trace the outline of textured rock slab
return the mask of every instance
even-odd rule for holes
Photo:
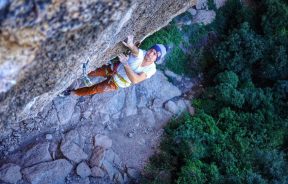
[[[26,152],[22,159],[22,164],[24,167],[28,167],[33,165],[36,164],[43,162],[50,161],[52,160],[52,158],[49,152],[49,143],[41,143],[43,144],[38,144],[33,147]]]
[[[82,160],[86,160],[88,157],[88,155],[83,151],[81,147],[76,144],[72,142],[66,142],[62,143],[60,148],[61,150],[61,151],[66,158],[77,163],[81,162]]]
[[[85,162],[81,162],[77,167],[76,170],[77,174],[82,178],[83,178],[87,177],[91,175],[91,171],[89,167]]]
[[[59,159],[51,162],[47,162],[38,164],[34,166],[23,169],[22,172],[26,179],[32,184],[60,184],[64,183],[65,178],[71,171],[73,166],[67,160],[63,159]]]
[[[1,180],[8,183],[15,183],[20,180],[22,179],[22,174],[20,172],[20,168],[21,170],[20,166],[13,164],[10,163],[8,164],[3,165],[0,169],[0,180]]]

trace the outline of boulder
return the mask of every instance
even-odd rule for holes
[[[65,142],[72,142],[78,145],[79,145],[82,149],[85,141],[83,137],[82,137],[78,131],[73,129],[74,130],[71,130],[65,134]]]
[[[0,169],[0,180],[7,183],[15,183],[20,180],[22,179],[22,175],[20,171],[21,167],[15,164],[9,163],[8,164],[2,165],[2,167]]]
[[[166,110],[174,114],[177,114],[179,111],[179,109],[175,102],[174,102],[170,100],[167,102],[166,102],[164,106]]]
[[[99,177],[104,177],[105,175],[104,171],[100,168],[96,166],[92,168],[91,171],[91,176],[96,177],[96,178]]]
[[[33,184],[63,184],[66,176],[72,171],[73,166],[67,160],[63,159],[59,159],[54,161],[41,163],[24,169],[23,168],[22,173],[29,183]]]
[[[33,165],[36,164],[43,162],[50,161],[52,160],[52,158],[49,152],[49,143],[41,143],[43,144],[38,144],[33,147],[26,152],[22,158],[22,164],[24,167],[28,167]]]
[[[190,8],[186,11],[188,12],[193,16],[195,16],[197,14],[197,10],[193,8]]]
[[[103,147],[99,147],[99,146],[95,148],[94,149],[92,153],[92,155],[89,161],[89,165],[92,167],[96,166],[100,167],[103,161],[105,154],[105,149]]]
[[[62,142],[61,147],[60,146],[61,151],[66,158],[77,163],[81,162],[82,160],[86,160],[88,157],[88,155],[83,151],[81,147],[76,144],[72,142]]]
[[[87,162],[82,162],[79,164],[78,165],[76,169],[76,173],[82,178],[83,178],[87,177],[91,175],[91,171],[89,167],[86,163]]]
[[[112,141],[109,137],[105,135],[97,134],[94,138],[94,145],[95,147],[99,146],[104,148],[107,149],[111,147],[112,145]]]

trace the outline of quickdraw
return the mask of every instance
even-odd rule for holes
[[[83,82],[86,87],[89,86],[93,85],[92,84],[91,80],[90,79],[87,74],[87,70],[88,64],[90,60],[89,58],[86,63],[83,63],[82,68],[82,78]]]

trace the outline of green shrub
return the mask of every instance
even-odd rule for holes
[[[287,102],[288,94],[288,69],[287,6],[287,2],[282,0],[268,0],[255,2],[253,9],[246,8],[237,0],[228,0],[227,4],[220,9],[213,24],[200,29],[216,31],[219,40],[215,44],[212,50],[208,48],[202,48],[205,54],[199,60],[209,59],[210,64],[206,65],[205,82],[205,92],[198,98],[194,99],[192,103],[197,113],[193,116],[186,114],[170,122],[165,129],[165,137],[161,144],[161,153],[152,157],[149,165],[151,177],[157,178],[153,181],[160,183],[169,183],[160,179],[158,173],[164,171],[172,175],[170,183],[245,183],[252,184],[284,183],[288,181],[287,143],[288,137],[288,106]],[[197,43],[196,35],[195,39],[190,41]],[[260,24],[257,20],[263,20]]]
[[[230,70],[234,72],[241,77],[240,79],[248,81],[252,79],[253,67],[256,62],[263,58],[264,46],[264,42],[262,38],[254,33],[250,28],[248,23],[243,23],[240,29],[234,31],[228,36],[226,40],[222,42],[216,47],[214,51],[215,59],[219,64],[222,70]]]
[[[227,71],[217,74],[216,78],[216,82],[218,83],[222,83],[230,85],[234,88],[237,88],[239,80],[237,75],[234,72],[230,71]]]

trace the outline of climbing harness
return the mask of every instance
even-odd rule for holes
[[[86,63],[83,63],[82,68],[82,78],[83,82],[86,87],[89,86],[93,85],[92,84],[91,80],[90,79],[87,74],[87,70],[88,64],[90,60],[89,58]]]
[[[125,80],[122,76],[117,73],[117,70],[120,64],[120,62],[118,62],[113,64],[112,65],[111,69],[112,67],[112,76],[115,75],[121,80],[119,81],[122,81],[126,85],[131,84]],[[114,81],[113,77],[111,77],[111,81],[112,79],[118,88],[119,87],[115,81]]]

